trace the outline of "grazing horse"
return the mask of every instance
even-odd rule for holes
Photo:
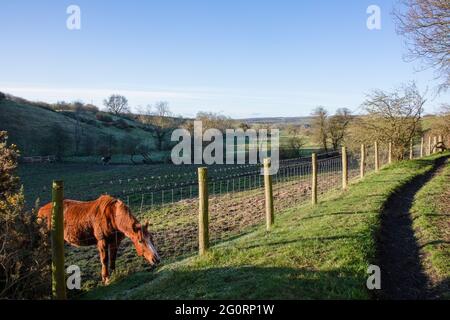
[[[109,281],[109,270],[114,271],[117,252],[121,241],[126,237],[130,238],[134,245],[138,255],[144,257],[152,266],[160,262],[160,258],[153,244],[152,235],[147,231],[148,223],[142,226],[139,222],[131,213],[130,209],[121,201],[110,196],[102,195],[97,200],[85,202],[70,200],[64,200],[63,206],[64,210],[64,238],[66,242],[74,246],[85,246],[96,245],[99,251],[102,268],[101,274],[102,280],[106,285]],[[49,231],[51,227],[51,219],[52,203],[48,203],[38,211],[38,221],[46,220]],[[108,258],[109,260],[109,269],[108,271]]]

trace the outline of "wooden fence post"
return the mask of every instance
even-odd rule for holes
[[[379,142],[375,141],[374,146],[374,159],[375,171],[379,171],[379,158],[378,147],[378,143]]]
[[[347,189],[348,183],[348,168],[347,153],[346,148],[344,145],[342,148],[342,187],[344,190]]]
[[[438,142],[440,146],[439,148],[439,152],[443,152],[444,151],[442,147],[443,140],[443,136],[441,135],[439,135],[438,138]]]
[[[209,198],[208,191],[208,186],[207,167],[202,167],[198,169],[199,196],[199,228],[198,226],[199,234],[199,255],[204,255],[208,251],[209,247],[209,239],[208,202]]]
[[[269,232],[274,222],[274,209],[273,198],[272,177],[270,171],[271,162],[270,158],[265,158],[264,161],[264,175],[265,193],[266,215],[266,230]]]
[[[361,144],[361,148],[360,163],[360,178],[362,179],[364,177],[365,173],[365,152],[366,154],[365,148],[365,144]]]
[[[420,157],[421,159],[424,155],[424,138],[422,135],[421,139],[420,150]]]
[[[391,164],[392,162],[392,142],[389,142],[388,147],[388,164]]]
[[[311,189],[312,199],[312,204],[315,205],[317,204],[317,155],[316,153],[312,153],[312,185]]]
[[[413,141],[411,138],[410,142],[409,151],[409,158],[411,161],[414,157],[413,146]]]
[[[66,285],[65,276],[64,253],[64,226],[63,203],[64,192],[63,181],[55,180],[52,184],[52,205],[51,228],[52,265],[52,295],[53,299],[62,300],[66,299]]]

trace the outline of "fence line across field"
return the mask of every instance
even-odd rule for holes
[[[272,164],[270,159],[264,160],[264,174],[260,175],[260,170],[251,170],[247,167],[245,172],[235,175],[208,177],[208,167],[198,167],[197,181],[192,180],[147,191],[146,188],[126,190],[113,195],[125,202],[140,219],[150,219],[156,245],[162,248],[164,257],[173,257],[199,250],[199,254],[205,254],[212,244],[242,233],[265,222],[267,231],[271,230],[276,221],[277,214],[285,207],[304,202],[311,195],[313,205],[318,205],[321,194],[333,189],[346,189],[349,183],[391,162],[391,146],[374,143],[372,146],[361,146],[361,151],[352,153],[344,147],[341,153],[325,157],[315,154],[306,159],[302,158],[281,162],[279,169],[275,174],[270,174],[269,168]],[[60,288],[61,272],[62,223],[53,223],[52,243],[54,268],[54,288]],[[410,158],[416,158],[425,154],[425,146],[422,139],[419,149],[413,145],[408,151]],[[53,201],[57,208],[62,208],[62,195],[56,196],[54,190]],[[52,210],[52,220],[61,218],[61,210]],[[63,293],[54,291],[54,298],[63,297]],[[194,210],[198,210],[197,218]]]

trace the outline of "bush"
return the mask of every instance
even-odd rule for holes
[[[130,125],[124,120],[122,119],[120,119],[116,121],[115,120],[114,125],[116,128],[125,130],[130,129]]]
[[[15,174],[19,153],[15,145],[7,145],[7,135],[5,131],[0,131],[0,253],[0,299],[40,299],[49,297],[51,281],[50,276],[50,248],[48,237],[43,229],[37,224],[34,213],[24,211],[24,195],[18,179]]]
[[[0,101],[5,100],[6,99],[6,95],[2,92],[0,92]]]
[[[113,118],[108,114],[103,112],[100,112],[96,114],[96,118],[97,120],[102,122],[109,123],[113,122]]]
[[[301,151],[300,149],[288,148],[280,148],[279,153],[280,160],[281,159],[290,159],[297,158],[301,157]]]
[[[57,111],[70,111],[74,112],[78,111],[85,112],[90,112],[95,114],[100,111],[99,110],[95,105],[89,104],[84,104],[81,102],[75,101],[77,102],[71,102],[71,103],[63,101],[60,101],[52,105],[52,108]]]
[[[87,119],[86,118],[85,123],[92,126],[98,127],[98,125],[96,121],[92,119]]]
[[[97,108],[95,105],[89,104],[85,104],[87,105],[84,105],[82,109],[85,111],[90,112],[95,114],[99,112],[98,106]]]

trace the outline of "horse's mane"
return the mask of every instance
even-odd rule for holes
[[[104,195],[100,197],[96,200],[98,210],[103,214],[107,214],[107,210],[111,208],[112,205],[116,205],[116,210],[113,210],[111,213],[118,229],[120,230],[128,236],[135,233],[134,226],[138,224],[138,220],[133,216],[127,206],[120,200],[112,197],[108,195]]]

